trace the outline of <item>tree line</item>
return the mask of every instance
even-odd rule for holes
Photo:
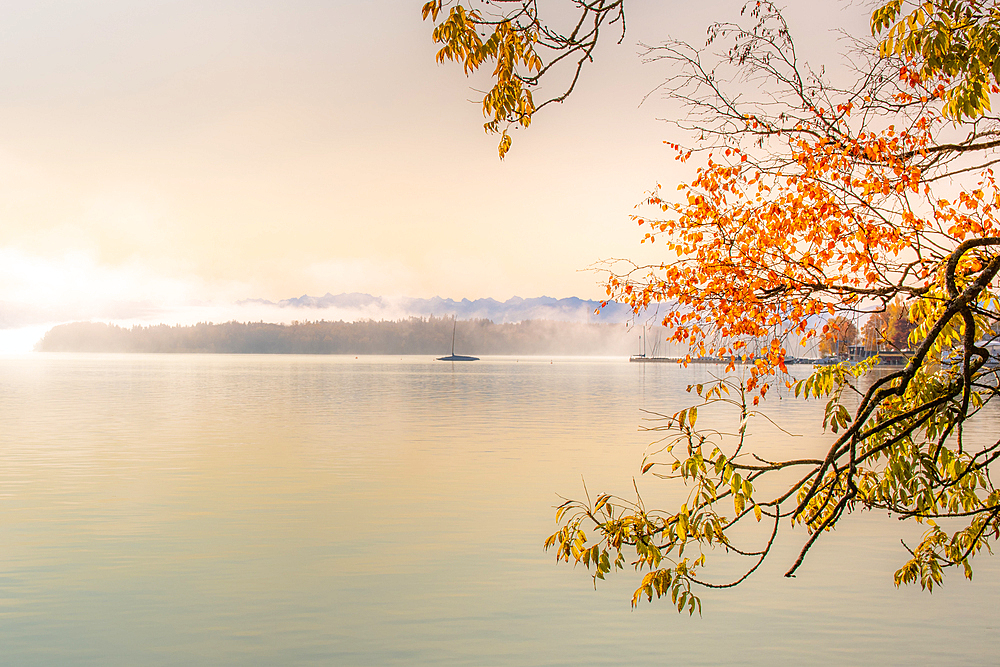
[[[917,324],[910,320],[906,304],[900,297],[885,305],[884,309],[869,315],[860,332],[852,318],[840,315],[830,318],[826,324],[826,337],[820,342],[819,349],[822,356],[846,356],[849,347],[860,344],[866,352],[905,352],[910,350],[910,337],[913,331],[917,329]]]
[[[188,326],[161,325],[124,327],[108,323],[78,322],[56,326],[48,331],[36,347],[37,351],[51,352],[216,353],[281,354],[327,354],[446,355],[451,351],[453,328],[455,332],[456,350],[460,353],[494,355],[628,355],[634,346],[633,337],[622,324],[579,323],[539,320],[497,324],[487,319],[459,321],[456,329],[451,318],[430,317],[391,321],[317,321],[282,324],[255,322],[200,323]]]

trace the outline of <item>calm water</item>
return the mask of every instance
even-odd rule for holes
[[[862,515],[824,538],[795,580],[780,577],[804,534],[791,534],[772,563],[737,591],[703,594],[704,617],[679,616],[663,602],[629,607],[635,576],[619,575],[595,591],[586,572],[556,562],[540,545],[552,529],[557,494],[580,497],[583,475],[591,492],[629,493],[650,434],[636,431],[645,409],[673,410],[687,402],[682,388],[709,370],[602,360],[495,359],[455,366],[422,358],[259,356],[31,356],[0,359],[0,663],[15,665],[621,665],[981,664],[992,663],[1000,652],[1000,567],[987,557],[979,561],[974,585],[952,575],[934,595],[891,586],[892,573],[904,557],[898,538],[915,534],[880,516]],[[801,438],[781,438],[761,430],[757,437],[774,451],[816,451],[824,442],[816,431],[818,406],[785,400],[770,406]],[[651,503],[670,499],[662,481],[638,480]]]

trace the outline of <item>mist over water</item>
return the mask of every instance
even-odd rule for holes
[[[502,302],[490,298],[476,299],[386,297],[360,293],[326,294],[322,297],[302,296],[275,302],[260,298],[223,302],[192,298],[190,293],[178,293],[171,299],[159,294],[154,301],[134,295],[102,298],[89,292],[81,293],[69,289],[58,298],[0,302],[0,354],[30,352],[48,330],[71,323],[103,323],[128,329],[135,327],[186,326],[208,323],[266,323],[287,325],[302,322],[398,322],[413,319],[432,319],[487,320],[501,325],[532,321],[585,325],[590,324],[620,325],[623,335],[629,328],[652,324],[657,319],[655,309],[636,317],[626,305],[611,302],[600,308],[601,302],[577,298],[513,297]],[[604,354],[623,354],[622,344],[605,345]],[[573,352],[571,343],[563,354],[594,354],[585,347]],[[136,351],[123,346],[109,351]],[[573,332],[562,332],[567,341]]]
[[[290,325],[230,322],[220,324],[204,323],[187,327],[154,326],[125,328],[101,323],[80,322],[53,327],[37,344],[35,349],[44,352],[248,353],[265,354],[443,355],[453,348],[482,355],[578,355],[627,357],[636,350],[633,333],[627,325],[536,320],[499,324],[483,319],[458,322],[452,319],[430,317],[392,321],[326,322],[294,322]],[[646,329],[639,338],[645,339],[657,332]]]
[[[1000,572],[989,556],[977,559],[975,584],[951,575],[934,595],[892,587],[892,573],[905,557],[899,539],[915,532],[874,514],[860,514],[822,538],[795,580],[780,577],[806,535],[798,530],[780,544],[774,560],[738,590],[704,593],[704,618],[680,616],[665,601],[629,608],[636,577],[626,570],[594,589],[585,570],[557,564],[540,544],[554,530],[553,505],[584,490],[631,495],[633,476],[649,505],[663,506],[680,497],[666,483],[638,475],[641,458],[654,435],[637,430],[650,411],[669,412],[689,402],[683,387],[721,369],[574,358],[487,359],[473,364],[449,364],[416,357],[40,354],[0,359],[0,589],[0,640],[5,662],[21,665],[245,664],[386,665],[613,665],[642,663],[700,665],[985,664],[998,654]],[[773,397],[765,406],[796,438],[754,426],[757,443],[765,452],[817,453],[827,441],[817,430],[823,405]],[[704,575],[721,582],[734,567],[714,553]],[[724,423],[726,416],[703,411],[700,421]]]

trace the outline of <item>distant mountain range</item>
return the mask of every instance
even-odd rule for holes
[[[303,319],[323,319],[323,310],[327,310],[336,318],[338,312],[358,313],[373,319],[397,319],[405,317],[453,316],[461,320],[486,319],[498,323],[512,323],[530,320],[543,320],[588,323],[624,323],[632,320],[632,313],[627,305],[611,301],[605,308],[600,308],[600,302],[573,297],[558,299],[545,296],[527,299],[514,297],[502,302],[490,298],[458,301],[436,297],[428,299],[401,297],[379,297],[361,293],[344,293],[336,295],[328,293],[320,298],[307,295],[275,302],[262,299],[249,299],[237,302],[239,306],[259,305],[304,310]]]

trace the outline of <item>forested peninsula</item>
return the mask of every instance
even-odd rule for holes
[[[442,355],[451,352],[453,322],[451,318],[412,318],[395,321],[318,321],[287,324],[252,322],[201,323],[189,326],[154,325],[125,328],[113,324],[82,322],[60,325],[50,329],[36,346],[37,351],[50,352],[215,353],[284,354],[333,354]],[[636,334],[623,324],[581,323],[540,320],[498,324],[486,319],[458,321],[456,332],[456,352],[483,355],[627,355],[636,349]]]

